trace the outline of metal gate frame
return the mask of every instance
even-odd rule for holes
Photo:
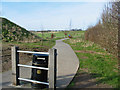
[[[56,89],[56,79],[57,65],[57,49],[53,48],[48,51],[50,52],[37,52],[27,51],[23,51],[19,50],[19,47],[13,46],[15,47],[11,47],[11,52],[12,66],[12,81],[13,79],[12,84],[15,85],[20,85],[20,80],[29,82],[33,82],[43,84],[48,85],[50,89],[51,88]],[[19,53],[24,53],[39,54],[44,54],[49,55],[49,59],[48,62],[49,62],[48,64],[48,68],[34,66],[28,65],[19,64]],[[33,68],[39,69],[46,70],[50,73],[48,73],[49,75],[49,81],[48,79],[49,83],[45,82],[44,82],[33,80],[27,79],[19,77],[20,71],[19,69],[20,67]]]

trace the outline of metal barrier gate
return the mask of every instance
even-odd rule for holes
[[[20,85],[20,80],[30,82],[42,84],[48,85],[50,87],[48,88],[52,88],[56,89],[56,76],[57,64],[56,66],[57,62],[57,49],[52,48],[52,49],[49,50],[49,52],[38,52],[26,51],[22,51],[18,49],[20,48],[15,46],[11,48],[11,52],[12,66],[12,76],[13,76],[12,78],[13,82],[12,80],[13,85]],[[28,65],[19,64],[19,53],[24,53],[39,54],[44,54],[49,55],[49,59],[48,62],[49,62],[48,64],[48,68],[34,66]],[[48,72],[49,76],[49,83],[45,82],[38,81],[29,79],[24,79],[26,78],[19,77],[19,67],[33,68],[38,69],[47,70],[49,73]]]

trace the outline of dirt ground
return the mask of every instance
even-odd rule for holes
[[[10,43],[6,44],[2,44],[2,56],[1,54],[2,58],[2,72],[9,70],[10,70],[12,65],[11,60],[11,47],[15,45],[13,44],[8,44]],[[21,53],[19,54],[19,58],[20,56],[19,60],[21,64],[25,64],[27,62],[31,61],[33,56],[31,55],[33,54],[29,54],[25,53],[27,54]],[[29,48],[26,46],[17,45],[15,46],[19,46],[20,51],[21,50],[30,51],[42,51],[47,52],[48,50],[48,48],[40,48],[42,49],[38,48]]]
[[[109,88],[110,89],[111,88],[112,90],[112,86],[105,84],[99,83],[97,82],[95,77],[93,77],[91,73],[90,75],[87,71],[88,70],[84,70],[84,72],[82,71],[78,72],[75,76],[72,82],[68,87],[69,88],[80,88],[84,90],[85,87],[87,89],[88,88],[92,90],[94,88],[98,88],[96,89],[101,88],[107,88],[105,89]],[[72,85],[72,83],[73,83],[73,84]]]

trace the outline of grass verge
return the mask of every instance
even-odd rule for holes
[[[92,75],[92,77],[95,77],[97,82],[99,83],[113,85],[111,86],[115,88],[118,87],[118,62],[117,57],[114,56],[106,51],[101,47],[98,45],[94,43],[89,41],[85,41],[84,38],[73,38],[71,39],[63,41],[67,43],[72,47],[72,48],[75,52],[78,57],[80,62],[80,66],[78,72],[78,73],[82,71],[84,71]],[[74,86],[75,82],[71,82],[71,85],[68,86],[71,86],[69,87]]]

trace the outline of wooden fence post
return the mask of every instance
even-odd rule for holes
[[[57,49],[50,49],[49,52],[49,88],[53,88],[52,89],[56,90],[56,76],[57,72],[56,74],[57,68]]]
[[[12,66],[12,81],[13,85],[20,85],[20,83],[18,79],[19,75],[19,67],[16,65],[19,64],[19,53],[16,51],[20,48],[15,46],[11,48],[11,52]]]

